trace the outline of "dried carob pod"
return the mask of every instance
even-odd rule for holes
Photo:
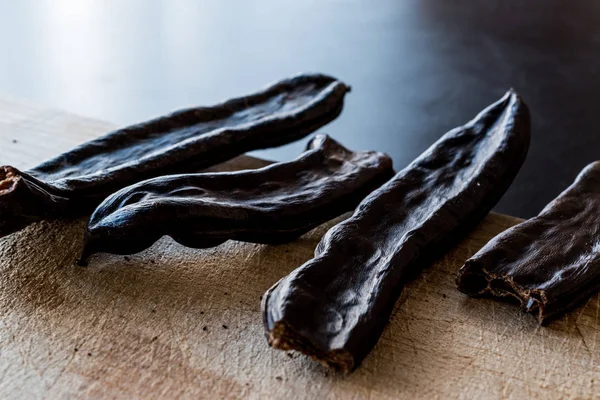
[[[212,247],[231,239],[256,243],[277,244],[291,241],[320,224],[354,208],[363,198],[393,176],[392,161],[387,155],[375,152],[351,152],[326,135],[318,135],[309,142],[305,153],[293,161],[274,164],[260,169],[233,172],[185,174],[153,178],[123,189],[108,197],[93,213],[87,229],[81,264],[93,253],[102,252],[118,254],[130,254],[139,252],[149,247],[161,237],[167,235],[185,246],[196,248]]]
[[[543,209],[539,215],[512,227],[495,237],[466,262],[457,274],[457,283],[459,290],[471,296],[493,296],[499,298],[517,299],[524,311],[534,314],[542,324],[560,316],[591,297],[600,287],[600,162],[595,162],[584,168],[573,184]]]
[[[353,216],[330,229],[319,243],[313,258],[274,285],[263,297],[262,309],[264,325],[269,345],[282,350],[296,349],[329,366],[347,372],[357,367],[377,342],[397,300],[407,280],[415,276],[436,257],[442,255],[480,221],[497,202],[507,189],[523,163],[528,149],[530,133],[529,113],[521,98],[513,91],[509,91],[504,97],[484,110],[470,122],[447,133],[424,153],[379,189],[370,194],[357,208]]]
[[[108,195],[124,187],[144,179],[171,173],[192,172],[222,162],[249,151],[283,145],[304,137],[337,117],[341,111],[345,94],[349,91],[349,87],[334,78],[318,74],[305,74],[278,82],[254,94],[230,100],[214,106],[189,109],[143,123],[117,130],[84,144],[24,172],[10,166],[0,167],[0,237],[21,229],[33,222],[45,219],[84,215],[92,210]]]

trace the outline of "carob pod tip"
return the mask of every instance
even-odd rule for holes
[[[24,228],[32,223],[59,213],[64,212],[65,199],[55,190],[50,186],[28,174],[10,166],[0,166],[0,237]],[[72,205],[73,209],[78,206]]]

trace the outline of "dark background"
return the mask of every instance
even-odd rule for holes
[[[341,118],[323,129],[352,149],[376,149],[390,153],[398,170],[402,168],[447,130],[466,121],[512,86],[523,96],[532,111],[533,135],[529,156],[517,179],[495,210],[521,217],[531,217],[570,183],[585,164],[600,158],[600,136],[596,128],[600,113],[600,2],[545,0],[530,1],[364,0],[257,1],[125,0],[0,0],[0,95],[57,107],[124,125],[157,116],[183,106],[206,105],[255,90],[272,81],[301,71],[319,71],[335,75],[353,86]],[[277,149],[254,153],[261,156],[279,160],[294,158],[302,149],[305,141]]]

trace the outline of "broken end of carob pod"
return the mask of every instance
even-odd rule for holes
[[[509,228],[491,240],[464,264],[457,274],[457,286],[460,291],[470,296],[513,300],[519,303],[523,311],[533,314],[542,325],[555,319],[589,299],[600,287],[600,162],[594,162],[583,169],[574,182],[535,217]]]
[[[349,150],[327,135],[318,134],[308,143],[306,151],[293,161],[272,164],[259,169],[230,172],[204,173],[171,175],[150,179],[125,188],[108,197],[100,204],[91,217],[85,234],[84,247],[79,263],[84,264],[93,253],[132,254],[142,251],[164,236],[168,236],[186,247],[197,248],[214,247],[228,240],[267,244],[279,244],[292,241],[317,226],[353,209],[364,197],[395,175],[390,157],[383,153],[371,151],[355,152]]]
[[[465,125],[449,131],[413,162],[361,202],[351,217],[330,229],[316,248],[314,257],[275,284],[264,296],[262,304],[263,322],[269,344],[275,348],[302,352],[330,367],[347,372],[356,368],[376,344],[407,281],[416,277],[422,269],[453,246],[480,222],[506,191],[522,165],[529,147],[530,125],[528,109],[519,96],[512,90]]]
[[[323,313],[320,303],[320,299],[307,292],[303,293],[289,292],[281,287],[291,280],[288,276],[270,288],[262,298],[261,306],[268,344],[275,349],[286,351],[293,350],[301,352],[327,367],[343,373],[350,373],[357,364],[356,355],[341,346],[337,348],[332,344],[333,340],[330,326],[341,325],[340,317],[334,309],[329,313]],[[295,309],[295,320],[301,322],[294,324],[278,312],[286,308],[285,313],[290,314],[290,308],[295,308],[297,304],[311,304],[315,307],[311,309]],[[324,316],[327,320],[323,322],[317,321],[317,319]],[[314,330],[322,330],[320,335],[315,335]],[[286,297],[293,294],[294,298]],[[289,309],[284,305],[289,303]],[[340,344],[345,344],[342,338]],[[273,307],[274,303],[280,307]],[[300,300],[301,295],[306,296]]]
[[[51,214],[60,209],[60,205],[63,199],[59,190],[46,185],[32,176],[11,166],[0,166],[0,237],[7,235],[22,229],[32,223],[44,219],[47,214]]]

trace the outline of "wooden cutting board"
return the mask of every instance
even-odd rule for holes
[[[595,295],[585,306],[546,327],[539,327],[533,317],[519,313],[514,305],[468,298],[455,290],[454,277],[462,263],[492,237],[520,219],[492,213],[467,239],[406,288],[379,343],[357,371],[347,376],[333,373],[299,354],[270,350],[264,337],[260,312],[260,297],[272,284],[311,257],[316,244],[329,225],[320,227],[290,245],[268,246],[231,242],[210,250],[188,250],[165,237],[148,251],[130,257],[97,255],[86,269],[73,265],[81,246],[85,220],[40,223],[0,240],[0,397],[9,398],[252,398],[585,398],[600,394],[600,298]],[[23,168],[30,166],[114,127],[110,124],[48,109],[0,101],[0,162]],[[252,167],[265,164],[246,156],[229,164],[229,168]]]

